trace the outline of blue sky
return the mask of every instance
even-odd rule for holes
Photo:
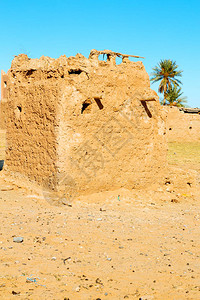
[[[1,13],[0,22],[0,39],[1,43],[0,52],[0,69],[7,71],[15,54],[25,53],[32,58],[38,58],[44,55],[56,58],[64,54],[69,56],[81,53],[88,58],[90,50],[95,48],[99,50],[108,49],[118,52],[143,56],[145,57],[144,64],[149,75],[154,66],[162,59],[171,59],[176,61],[183,73],[182,79],[184,96],[188,96],[188,105],[194,107],[200,107],[200,94],[198,89],[200,85],[200,0],[170,0],[166,1],[150,0],[139,1],[131,0],[107,0],[96,1],[86,0],[69,1],[65,0],[36,0],[32,1],[0,0],[0,9]],[[151,87],[157,91],[157,84]]]

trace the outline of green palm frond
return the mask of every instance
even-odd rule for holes
[[[176,86],[173,86],[175,87],[169,89],[166,94],[167,105],[173,106],[184,107],[187,102],[187,97],[182,97],[183,93],[182,91],[181,93],[181,88]]]
[[[159,93],[164,93],[164,98],[163,102],[165,105],[165,101],[167,90],[168,92],[171,88],[176,86],[178,87],[183,83],[176,77],[181,77],[183,72],[182,70],[178,70],[178,66],[175,61],[173,61],[169,59],[164,59],[166,60],[161,60],[158,64],[158,65],[153,68],[153,73],[152,71],[150,80],[154,83],[160,81],[160,84],[158,89]]]

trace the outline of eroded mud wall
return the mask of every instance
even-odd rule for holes
[[[67,185],[71,186],[81,194],[113,189],[122,187],[131,188],[146,187],[159,181],[166,163],[165,118],[162,114],[157,95],[150,88],[149,78],[142,63],[129,62],[116,65],[100,61],[89,60],[77,54],[76,58],[68,58],[68,67],[70,71],[62,85],[62,97],[60,105],[59,146],[59,168],[62,180]]]
[[[0,108],[0,128],[1,130],[5,130],[6,126],[6,121],[7,103],[7,85],[8,77],[6,73],[2,70],[1,73],[1,91]]]
[[[6,116],[7,140],[6,166],[12,171],[21,173],[36,181],[41,184],[50,186],[53,188],[56,184],[56,176],[57,170],[56,163],[57,159],[56,148],[56,137],[57,121],[56,117],[57,113],[56,109],[58,102],[60,89],[58,80],[53,80],[48,70],[52,70],[50,61],[42,61],[36,65],[34,60],[30,61],[26,55],[20,55],[13,60],[11,68],[8,73],[8,108]]]
[[[30,59],[25,55],[20,55],[13,60],[11,68],[8,73],[8,100],[9,108],[7,116],[7,156],[6,163],[9,169],[23,174],[43,185],[53,188],[64,184],[67,193],[87,194],[104,190],[116,189],[121,187],[132,188],[146,187],[157,182],[161,177],[166,161],[165,118],[160,106],[157,94],[150,89],[149,78],[142,63],[129,62],[127,58],[120,65],[116,65],[113,59],[107,62],[92,58],[88,59],[79,54],[75,56],[67,58],[63,56],[56,60],[46,57],[38,59]]]
[[[0,128],[1,130],[5,130],[6,126],[6,121],[7,105],[7,100],[5,99],[1,99],[0,102]]]

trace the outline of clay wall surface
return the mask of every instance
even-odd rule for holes
[[[166,161],[165,118],[155,92],[150,89],[150,81],[142,62],[131,62],[127,59],[117,66],[113,60],[100,61],[94,57],[86,58],[79,53],[75,57],[67,57],[63,56],[56,60],[46,57],[38,59],[30,59],[25,55],[20,55],[13,60],[11,68],[8,73],[8,93],[9,111],[7,118],[7,156],[6,163],[9,169],[27,175],[41,184],[53,188],[63,184],[71,189],[75,190],[80,194],[84,194],[123,187],[131,188],[144,187],[154,183],[161,174]]]
[[[6,119],[7,105],[7,101],[3,99],[1,99],[0,102],[0,129],[4,130],[6,127]]]
[[[56,116],[57,114],[56,109],[58,102],[60,91],[58,81],[54,81],[48,80],[48,66],[50,63],[46,62],[47,66],[44,72],[37,64],[37,71],[29,62],[27,55],[20,55],[13,60],[11,68],[8,73],[8,104],[9,108],[6,115],[7,139],[6,165],[10,170],[24,174],[41,184],[48,185],[52,187],[55,186],[56,162],[57,158],[56,153],[56,135],[57,123]]]
[[[166,162],[165,157],[166,146],[164,133],[165,129],[164,118],[161,114],[160,106],[157,96],[150,88],[149,78],[141,62],[129,62],[118,65],[113,65],[108,62],[89,60],[79,55],[68,59],[68,64],[71,70],[83,70],[78,74],[73,73],[67,77],[70,84],[62,83],[62,100],[60,104],[59,147],[59,168],[61,174],[66,174],[65,182],[73,182],[75,189],[81,190],[81,193],[86,193],[123,187],[135,188],[144,187],[155,182]],[[84,102],[88,106],[82,111]]]
[[[6,73],[2,70],[1,73],[1,99],[7,98],[7,85],[8,77]]]
[[[7,103],[7,85],[8,77],[6,73],[2,70],[1,73],[1,92],[0,109],[0,129],[5,129],[6,127],[6,121]]]
[[[200,114],[185,113],[179,110],[178,108],[174,107],[164,107],[163,109],[166,111],[167,115],[167,121],[166,126],[167,138],[169,142],[194,141],[200,141]]]

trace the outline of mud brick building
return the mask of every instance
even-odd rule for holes
[[[74,184],[81,195],[106,190],[114,190],[122,187],[131,188],[141,188],[154,183],[163,170],[166,160],[165,119],[156,93],[150,89],[149,77],[142,62],[133,62],[129,60],[129,56],[107,50],[103,51],[92,50],[88,59],[79,53],[74,57],[61,56],[58,60],[43,56],[39,59],[31,59],[25,54],[18,55],[12,62],[10,70],[2,76],[2,99],[6,98],[6,109],[1,117],[6,119],[7,142],[6,165],[9,170],[23,174],[41,185],[54,190],[59,189],[63,177],[67,188]],[[116,57],[122,57],[122,63],[116,64]],[[107,61],[99,60],[99,55],[104,55]]]

